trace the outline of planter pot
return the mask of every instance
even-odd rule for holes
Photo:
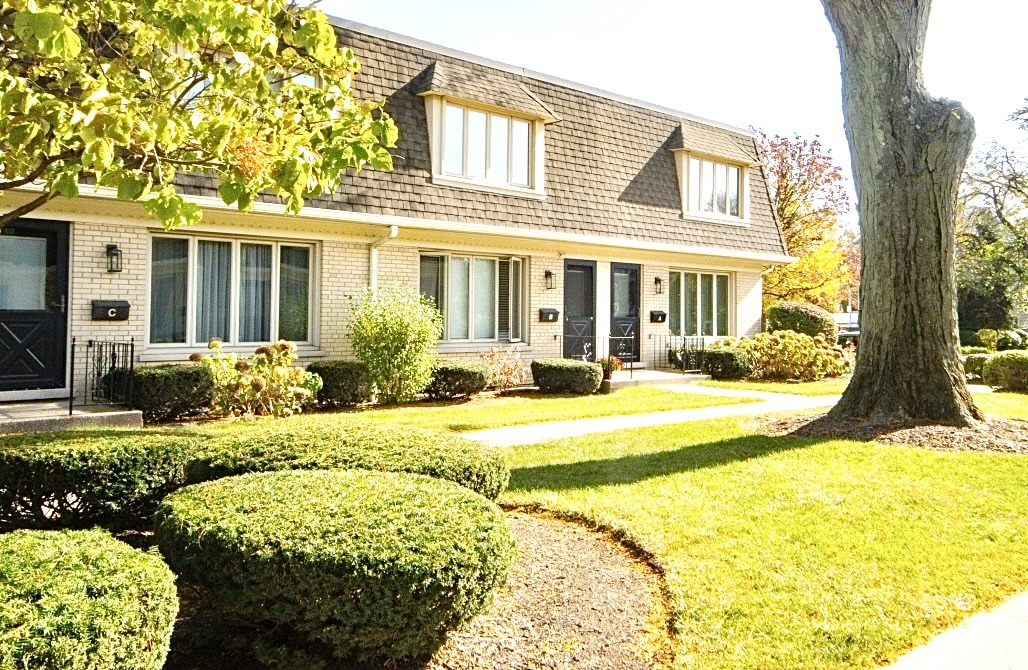
[[[600,394],[611,394],[611,383],[610,379],[603,379],[600,384],[599,391]]]

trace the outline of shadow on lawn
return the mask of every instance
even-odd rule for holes
[[[787,437],[770,437],[753,435],[706,443],[685,446],[674,449],[609,459],[583,461],[574,463],[526,467],[512,470],[509,490],[516,491],[579,489],[610,485],[630,484],[661,476],[719,466],[810,446],[826,441],[822,439]]]

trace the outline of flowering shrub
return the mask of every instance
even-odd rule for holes
[[[491,370],[491,385],[501,392],[526,382],[527,378],[526,368],[521,358],[521,351],[518,346],[508,348],[494,347],[487,352],[480,353],[479,357]]]
[[[214,395],[211,409],[213,414],[241,416],[269,415],[280,417],[300,412],[312,402],[323,385],[320,376],[293,365],[296,358],[296,345],[286,341],[260,347],[248,358],[239,358],[234,354],[223,352],[221,340],[213,339],[208,346],[213,353],[209,356],[195,354],[191,359],[210,370],[214,380]]]
[[[823,335],[811,336],[787,330],[762,333],[753,338],[731,338],[715,343],[711,348],[735,347],[749,354],[753,369],[751,377],[758,379],[814,381],[829,377],[836,377],[851,371],[853,358],[841,347],[828,342]]]
[[[616,356],[611,355],[606,357],[602,358],[597,361],[604,373],[608,376],[614,372],[620,371],[624,368],[624,364],[621,359]]]

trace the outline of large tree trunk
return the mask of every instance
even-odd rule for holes
[[[825,420],[829,422],[857,419],[876,424],[911,419],[966,426],[982,418],[968,391],[959,358],[954,265],[955,230],[954,211],[960,177],[969,156],[974,135],[974,120],[958,102],[930,97],[922,85],[921,66],[931,0],[821,0],[838,39],[842,66],[844,111],[855,179],[862,240],[861,336],[854,376],[842,399]]]

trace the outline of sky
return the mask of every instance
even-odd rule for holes
[[[330,14],[730,124],[784,135],[819,136],[849,176],[850,164],[841,108],[840,69],[835,39],[819,0],[631,0],[520,0],[514,3],[491,0],[363,0],[322,0],[320,7]],[[1028,4],[1013,0],[934,0],[925,53],[924,80],[930,94],[962,101],[977,121],[976,151],[996,141],[1028,154],[1028,134],[1008,119],[1028,96],[1028,74],[1021,44],[1028,19]]]

